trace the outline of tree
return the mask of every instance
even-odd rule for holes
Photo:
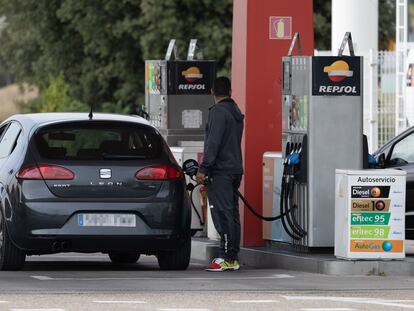
[[[379,19],[379,39],[378,37],[379,45],[379,50],[385,50],[389,49],[391,42],[395,42],[396,24],[396,0],[379,0],[379,13],[378,11]]]
[[[189,40],[194,37],[199,39],[206,58],[217,59],[220,73],[230,73],[231,47],[232,0],[215,1],[211,0],[124,0],[0,0],[0,16],[5,16],[7,25],[1,33],[0,42],[1,46],[0,55],[19,82],[27,82],[38,86],[42,93],[49,85],[49,76],[57,77],[61,71],[69,87],[68,95],[76,100],[97,106],[107,103],[116,103],[121,106],[127,106],[142,98],[144,90],[144,60],[148,58],[152,59],[163,58],[170,38],[177,38],[183,56]]]
[[[185,58],[189,42],[191,38],[198,38],[204,54],[204,59],[217,59],[218,74],[230,75],[231,65],[232,15],[232,0],[223,0],[219,1],[211,0],[143,0],[141,5],[142,11],[141,23],[147,29],[142,35],[140,39],[144,59],[156,59],[164,57],[168,43],[171,38],[176,38],[179,51],[180,58]]]
[[[62,71],[70,89],[70,95],[79,100],[89,103],[115,102],[120,101],[127,103],[135,100],[143,73],[143,67],[138,39],[141,32],[137,22],[140,11],[139,2],[124,0],[108,0],[104,1],[94,0],[87,1],[33,0],[17,0],[10,2],[6,0],[0,0],[0,14],[5,15],[8,24],[3,33],[1,40],[3,48],[3,58],[7,60],[19,81],[25,81],[38,85],[42,91],[48,84],[49,75],[56,76]]]
[[[34,112],[62,112],[89,111],[89,107],[85,104],[81,102],[77,101],[73,99],[69,96],[69,86],[65,81],[62,71],[58,76],[54,77],[50,76],[49,79],[49,84],[47,88],[43,91],[40,97],[31,102],[29,109],[29,111]],[[22,105],[27,106],[27,103]]]
[[[314,45],[315,49],[320,50],[331,50],[331,1],[321,0],[313,0],[313,7],[314,15],[313,13],[314,21]]]
[[[315,49],[322,50],[331,50],[331,0],[314,0],[314,27]],[[396,15],[396,0],[378,0],[378,18],[379,16],[378,25],[378,50],[385,50],[389,49],[390,43],[395,41],[396,25],[395,27]]]

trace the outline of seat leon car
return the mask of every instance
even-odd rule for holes
[[[105,252],[114,263],[135,263],[141,254],[156,255],[161,269],[186,269],[189,263],[191,244],[190,222],[191,214],[183,173],[159,132],[144,119],[139,117],[110,114],[95,114],[91,120],[86,113],[41,113],[12,116],[0,125],[0,268],[4,270],[16,270],[23,267],[26,255],[37,255],[64,252]]]
[[[414,240],[414,127],[411,127],[386,143],[375,152],[374,155],[379,161],[381,167],[403,170],[407,172],[406,181],[406,235],[406,239]]]

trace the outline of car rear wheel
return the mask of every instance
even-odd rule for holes
[[[26,254],[20,249],[15,246],[11,240],[8,234],[5,221],[1,211],[0,212],[0,270],[19,270],[23,268]]]
[[[188,237],[184,238],[177,249],[174,251],[165,252],[159,253],[157,257],[159,265],[162,270],[183,270],[187,269],[190,261],[191,251],[191,237],[189,233]]]
[[[119,264],[131,264],[135,263],[139,260],[140,256],[140,254],[138,253],[132,253],[114,252],[109,252],[109,257],[112,262],[112,263]]]

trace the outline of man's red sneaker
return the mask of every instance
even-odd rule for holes
[[[220,272],[221,271],[233,271],[241,269],[238,263],[237,260],[235,260],[231,262],[229,262],[221,258],[217,258],[212,261],[212,263],[204,270],[209,271],[216,272],[216,271]]]

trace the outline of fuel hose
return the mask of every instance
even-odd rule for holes
[[[258,218],[264,221],[275,221],[281,219],[282,219],[291,211],[289,210],[277,216],[271,217],[267,217],[260,214],[254,209],[238,190],[237,191],[236,193],[241,200],[251,213],[257,217]]]
[[[256,216],[258,218],[265,221],[275,221],[281,219],[282,217],[287,215],[290,211],[290,210],[286,211],[286,213],[277,216],[271,217],[264,216],[258,213],[250,204],[238,190],[236,192],[237,195],[252,214]],[[204,222],[194,202],[193,194],[194,194],[195,189],[199,187],[199,186],[203,186],[203,184],[198,184],[194,186],[193,184],[188,184],[191,185],[188,190],[190,191],[190,201],[195,213],[199,219],[200,223],[200,225],[204,225]]]
[[[187,190],[191,191],[190,192],[190,201],[193,208],[199,220],[201,226],[204,226],[205,223],[203,217],[202,217],[197,209],[196,205],[195,205],[193,196],[194,192],[195,189],[201,186],[203,186],[203,184],[198,184],[194,186],[192,183],[189,183],[187,186]]]
[[[287,216],[288,215],[290,211],[288,207],[288,188],[286,172],[287,174],[287,168],[285,164],[282,177],[281,191],[280,200],[280,214],[285,216],[281,218],[281,222],[283,227],[285,231],[292,239],[296,240],[300,240],[301,236],[300,235],[296,235],[295,233],[291,231],[290,226],[289,220]],[[287,211],[285,213],[285,207]]]

